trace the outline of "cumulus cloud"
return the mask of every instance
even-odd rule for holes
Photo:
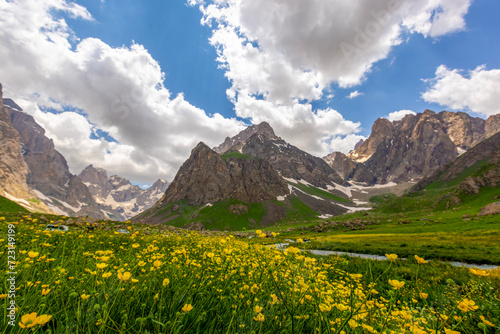
[[[90,13],[83,7],[65,0],[26,0],[10,2],[0,1],[0,58],[6,66],[0,67],[0,77],[4,85],[5,95],[13,98],[45,128],[49,136],[53,138],[57,148],[67,159],[73,173],[77,173],[87,164],[91,163],[104,168],[111,174],[116,173],[138,182],[152,182],[159,177],[172,179],[181,163],[187,158],[191,149],[202,139],[209,145],[217,145],[227,136],[242,130],[244,125],[234,119],[227,119],[218,114],[209,116],[202,110],[190,104],[182,94],[173,97],[164,85],[164,76],[159,65],[142,45],[134,43],[129,47],[114,48],[95,38],[77,39],[63,18],[53,16],[59,13],[84,20],[92,20]],[[115,140],[93,139],[97,130],[105,131]],[[61,112],[56,115],[42,110],[52,108]]]
[[[408,34],[417,33],[434,38],[464,29],[465,25],[464,17],[472,0],[424,0],[420,1],[404,0],[361,0],[349,1],[299,0],[277,1],[253,0],[222,0],[216,1],[188,0],[189,5],[198,5],[203,15],[202,23],[211,27],[213,32],[209,42],[217,49],[219,62],[232,86],[226,93],[235,105],[237,116],[249,118],[254,124],[259,120],[266,120],[279,130],[284,138],[290,142],[299,141],[303,149],[317,153],[328,153],[329,144],[340,132],[349,130],[352,135],[360,130],[360,124],[347,121],[336,110],[313,110],[310,103],[325,98],[323,94],[330,91],[333,84],[345,88],[360,84],[376,62],[387,57],[395,45],[399,45]]]
[[[421,96],[425,101],[436,103],[455,110],[468,110],[486,116],[492,115],[500,113],[500,96],[497,89],[500,85],[500,69],[487,70],[484,65],[470,71],[466,71],[458,69],[448,69],[446,66],[442,65],[437,68],[434,78],[425,81],[431,85]]]
[[[356,90],[356,91],[351,92],[350,94],[346,96],[349,99],[353,99],[362,95],[364,95],[364,93],[360,92]]]
[[[400,110],[391,113],[383,117],[385,118],[392,122],[394,121],[398,121],[402,119],[407,115],[409,114],[414,115],[417,113],[411,110]]]

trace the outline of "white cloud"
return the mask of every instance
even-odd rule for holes
[[[356,144],[361,140],[365,140],[368,138],[363,136],[352,134],[345,136],[337,136],[332,138],[328,146],[329,148],[329,152],[335,152],[337,151],[346,154],[353,150]]]
[[[472,0],[400,0],[355,0],[351,1],[331,0],[297,0],[277,1],[255,0],[219,0],[215,1],[187,0],[189,5],[198,5],[203,14],[202,23],[212,27],[213,34],[209,42],[217,49],[219,62],[232,86],[226,93],[234,104],[237,116],[249,118],[254,124],[264,120],[269,122],[281,136],[300,147],[316,154],[328,153],[329,144],[341,131],[344,135],[358,133],[360,124],[348,121],[335,110],[313,110],[311,102],[330,96],[332,85],[338,85],[345,88],[360,84],[376,62],[386,58],[394,46],[399,45],[408,34],[418,33],[428,37],[437,37],[464,29],[464,17]]]
[[[191,149],[202,139],[209,145],[217,145],[227,136],[233,135],[244,128],[243,124],[233,119],[227,119],[218,114],[207,116],[205,112],[186,101],[183,95],[172,96],[163,84],[164,76],[159,65],[143,46],[135,43],[128,47],[113,48],[98,39],[88,38],[80,41],[69,28],[64,19],[53,17],[55,12],[90,21],[91,16],[85,8],[64,0],[26,0],[11,2],[0,1],[0,58],[6,66],[0,66],[0,77],[4,85],[5,95],[13,98],[44,127],[53,139],[57,149],[66,157],[72,172],[77,173],[87,164],[91,163],[104,168],[111,174],[119,174],[138,182],[152,182],[161,177],[171,180],[182,162],[188,157]],[[107,132],[118,142],[94,139],[89,136],[98,129]],[[67,111],[56,115],[41,111],[37,106],[44,106]],[[72,111],[81,110],[80,114]]]
[[[360,131],[360,123],[347,120],[337,111],[333,109],[326,109],[313,111],[311,104],[303,104],[296,102],[289,106],[275,104],[269,101],[254,98],[246,94],[242,94],[235,103],[235,110],[238,115],[245,118],[251,118],[253,123],[257,124],[263,121],[268,122],[275,130],[276,134],[292,144],[316,156],[323,156],[332,152],[330,142],[331,140],[340,136],[346,136]]]
[[[247,89],[250,94],[268,94],[284,100],[288,98],[317,98],[328,83],[335,82],[346,87],[360,83],[364,76],[378,60],[386,58],[392,47],[401,43],[402,35],[405,31],[436,37],[463,29],[465,25],[464,18],[472,0],[423,0],[419,1],[405,0],[398,1],[390,0],[356,0],[347,2],[339,0],[299,0],[277,1],[255,0],[232,0],[220,1],[207,5],[202,1],[190,0],[190,4],[198,3],[204,15],[203,23],[216,25],[211,41],[220,51],[219,61],[227,68],[227,77],[233,81],[235,89]],[[297,74],[301,74],[294,80],[283,80]],[[248,80],[248,76],[256,73],[261,75],[253,75],[252,80]],[[243,65],[254,64],[250,68]]]
[[[467,72],[457,69],[448,69],[446,66],[442,65],[437,68],[434,79],[425,80],[431,85],[422,95],[423,99],[428,102],[438,103],[439,104],[455,110],[467,110],[487,116],[500,113],[500,95],[498,95],[500,83],[500,69],[487,70],[485,66],[480,66],[473,70]]]
[[[364,95],[364,93],[360,92],[356,90],[356,91],[351,92],[350,94],[346,96],[348,99],[352,99],[358,97],[362,95]]]
[[[411,110],[400,110],[391,113],[383,117],[385,118],[392,122],[394,121],[398,121],[402,119],[407,115],[409,114],[412,115],[416,115],[416,112],[415,112]]]

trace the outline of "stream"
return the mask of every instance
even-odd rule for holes
[[[300,250],[303,251],[307,251],[313,254],[322,256],[337,255],[339,256],[346,255],[350,257],[357,257],[366,259],[379,260],[388,260],[388,258],[384,256],[368,254],[364,254],[345,252],[334,251],[320,250]],[[493,265],[479,264],[471,264],[453,261],[442,261],[456,267],[477,268],[483,270],[489,270],[496,269],[500,268],[500,266]],[[280,243],[276,244],[268,245],[268,247],[274,247],[280,250],[285,250],[289,244],[289,242],[284,243]],[[293,240],[285,240],[287,241],[294,242]],[[404,258],[400,258],[404,260]]]

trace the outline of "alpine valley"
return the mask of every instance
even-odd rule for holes
[[[288,143],[276,134],[270,124],[265,122],[249,127],[212,149],[202,142],[192,149],[191,154],[180,168],[172,183],[159,179],[148,189],[144,189],[117,175],[108,176],[106,170],[89,165],[77,175],[70,173],[66,159],[56,149],[52,140],[45,135],[45,130],[12,100],[0,98],[0,134],[2,139],[0,149],[0,194],[32,212],[42,212],[75,217],[81,216],[154,225],[170,225],[180,228],[200,230],[241,230],[267,227],[279,224],[293,224],[331,219],[336,216],[367,211],[380,204],[380,198],[407,197],[427,189],[447,188],[441,195],[447,208],[462,203],[464,194],[480,194],[482,187],[497,189],[499,182],[497,154],[499,146],[500,113],[484,119],[472,117],[465,113],[443,111],[438,113],[428,110],[415,115],[410,114],[397,121],[380,118],[374,123],[370,136],[347,154],[334,152],[323,158],[316,157]]]

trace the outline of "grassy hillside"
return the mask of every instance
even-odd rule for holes
[[[0,196],[0,212],[17,212],[28,213],[29,211],[23,207],[16,203],[4,197]]]
[[[307,206],[299,199],[295,196],[288,196],[285,201],[266,201],[259,203],[246,203],[236,200],[227,200],[210,205],[198,207],[190,206],[184,201],[176,203],[170,203],[164,206],[154,213],[153,217],[160,218],[168,224],[177,227],[182,227],[193,222],[201,222],[207,229],[214,230],[233,230],[254,229],[269,225],[269,221],[266,217],[280,213],[284,220],[311,220],[319,214]]]

